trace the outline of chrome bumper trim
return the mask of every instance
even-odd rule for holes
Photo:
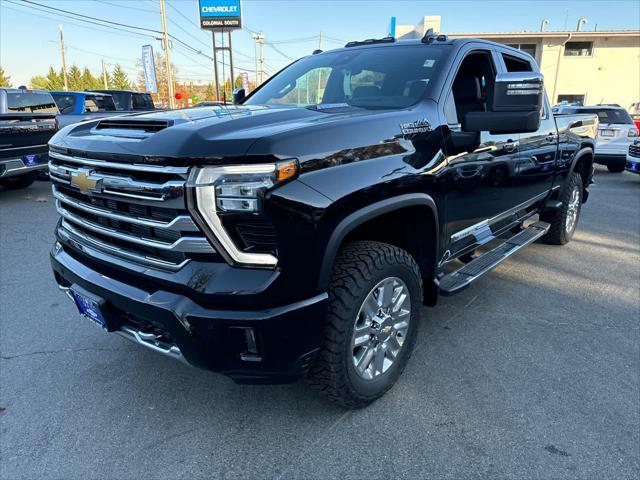
[[[142,332],[126,326],[122,326],[120,329],[113,332],[137,344],[180,361],[184,363],[188,363],[182,354],[178,346],[174,344],[167,347],[162,346],[157,340],[158,338],[155,334]],[[75,300],[70,288],[58,284],[58,288],[75,304]]]
[[[15,159],[0,160],[0,165],[3,165],[5,167],[4,171],[0,172],[0,178],[6,178],[21,175],[32,171],[47,170],[47,163],[31,166],[25,166],[22,160],[17,158]]]

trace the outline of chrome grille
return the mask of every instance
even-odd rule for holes
[[[164,269],[178,269],[191,259],[215,255],[215,251],[188,214],[184,198],[187,167],[124,164],[62,154],[51,151],[49,166],[57,212],[63,217],[58,234],[73,244],[80,244],[140,263]]]
[[[640,144],[631,144],[629,148],[629,155],[636,158],[640,158]]]

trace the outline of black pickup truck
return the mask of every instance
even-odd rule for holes
[[[525,53],[496,43],[427,34],[422,41],[369,40],[297,60],[243,99],[238,91],[238,106],[185,109],[84,123],[63,129],[50,141],[50,169],[60,220],[51,259],[56,282],[88,319],[143,346],[246,383],[293,382],[303,377],[333,400],[347,406],[363,406],[377,398],[393,385],[410,357],[424,305],[435,306],[439,295],[452,295],[537,238],[558,246],[571,240],[592,179],[596,117],[592,115],[563,116],[558,122],[552,115],[534,59]]]
[[[48,153],[48,142],[57,130],[58,126],[56,119],[59,110],[49,92],[22,89],[0,88],[0,186],[9,189],[21,189],[30,186],[36,179],[38,172],[47,171]]]

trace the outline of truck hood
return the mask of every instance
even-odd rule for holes
[[[311,159],[318,154],[351,147],[378,144],[401,133],[401,123],[419,120],[425,117],[413,110],[392,111],[368,110],[330,105],[323,109],[282,106],[229,106],[225,107],[206,107],[137,114],[86,122],[64,128],[49,142],[53,148],[76,152],[104,154],[114,160],[127,161],[127,157],[143,157],[146,162],[212,163],[233,161],[242,157],[244,162],[265,161],[265,157]]]

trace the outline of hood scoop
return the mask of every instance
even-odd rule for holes
[[[150,133],[156,133],[172,125],[174,121],[168,120],[149,120],[125,118],[119,119],[110,118],[102,120],[95,127],[96,130],[125,130],[133,132]]]

